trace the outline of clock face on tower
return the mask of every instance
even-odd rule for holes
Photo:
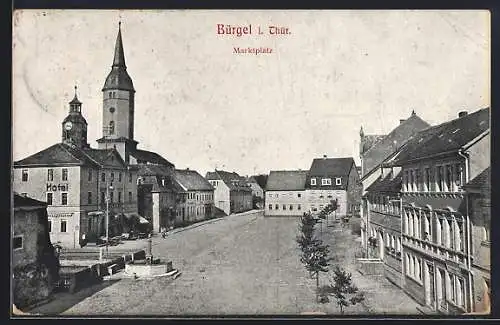
[[[64,126],[65,130],[69,130],[68,131],[72,129],[73,125],[71,121],[69,121],[65,123]]]

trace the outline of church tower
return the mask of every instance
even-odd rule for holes
[[[75,94],[73,99],[69,102],[70,108],[68,116],[63,120],[62,125],[62,142],[69,145],[73,145],[82,148],[89,147],[89,144],[87,142],[87,123],[85,119],[81,113],[81,109],[82,103],[78,100],[77,95],[77,88],[75,85]]]
[[[115,47],[113,62],[111,69],[106,79],[102,89],[103,95],[103,126],[102,131],[103,137],[97,140],[100,149],[111,148],[115,147],[127,164],[129,161],[129,154],[136,149],[137,143],[134,139],[134,97],[135,91],[132,80],[127,71],[123,47],[120,21]]]

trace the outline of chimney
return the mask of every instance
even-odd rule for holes
[[[461,118],[462,117],[467,116],[468,112],[466,111],[462,111],[458,113],[458,117]]]
[[[326,159],[327,157],[327,155],[325,153],[323,156],[323,159]]]
[[[405,119],[400,119],[400,124],[401,124],[405,121],[407,120]]]

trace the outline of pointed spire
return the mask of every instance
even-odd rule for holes
[[[412,114],[410,115],[415,116],[416,114],[414,110],[413,110],[412,109]]]
[[[364,131],[362,126],[361,125],[360,132],[360,137],[364,137]]]
[[[77,88],[76,83],[74,87],[75,92],[74,97],[70,103],[71,104],[80,104],[82,103],[78,100],[77,93]]]
[[[115,50],[113,63],[113,67],[122,67],[126,69],[125,59],[124,55],[122,39],[121,32],[121,21],[119,21],[119,28],[117,37],[115,45]]]

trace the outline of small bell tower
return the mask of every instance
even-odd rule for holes
[[[78,100],[77,93],[77,85],[74,86],[75,92],[74,97],[69,103],[69,113],[67,117],[63,120],[62,125],[62,142],[66,144],[76,146],[80,148],[89,147],[89,145],[87,142],[87,123],[81,112],[82,103]]]

